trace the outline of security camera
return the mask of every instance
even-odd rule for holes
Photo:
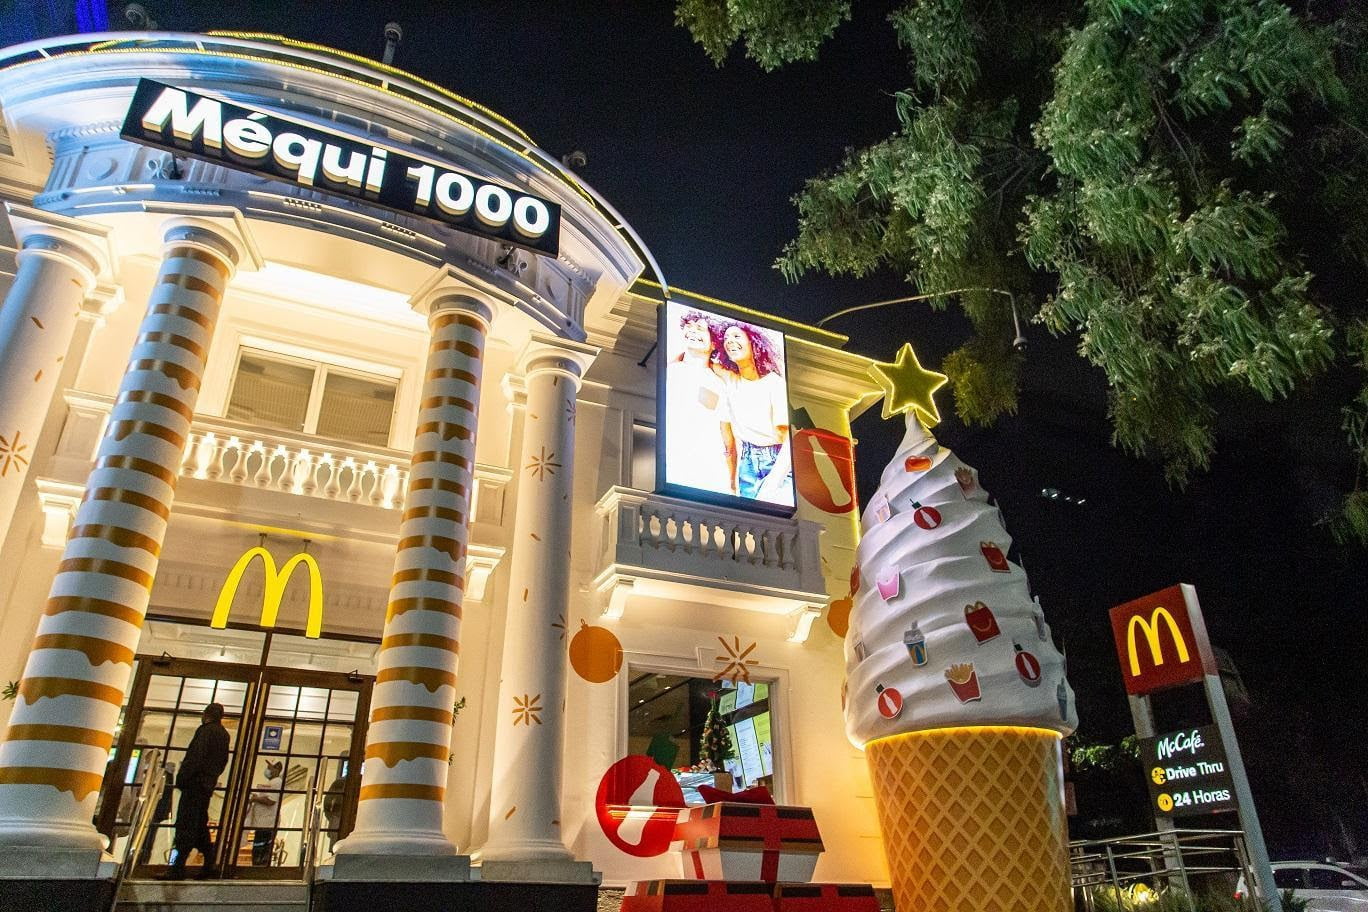
[[[387,42],[399,43],[403,37],[403,30],[399,23],[395,22],[389,22],[384,27],[384,37]]]
[[[587,164],[587,154],[580,150],[575,150],[565,154],[561,158],[562,164],[569,168],[578,169],[584,168]]]
[[[1012,343],[1014,349],[1018,352],[1024,352],[1027,347],[1027,340],[1024,334],[1018,334]]]

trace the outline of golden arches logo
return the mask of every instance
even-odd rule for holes
[[[1148,621],[1139,615],[1131,616],[1127,629],[1128,648],[1131,676],[1138,677],[1141,673],[1136,635],[1137,628],[1142,631],[1149,647],[1150,657],[1155,667],[1162,666],[1166,660],[1160,639],[1159,624],[1161,620],[1165,623],[1175,645],[1178,659],[1181,664],[1190,661],[1190,654],[1185,639],[1177,622],[1167,608],[1160,606],[1154,608]]]
[[[264,584],[260,627],[274,628],[285,590],[295,570],[302,565],[307,568],[309,579],[309,603],[305,636],[311,638],[321,637],[323,596],[321,572],[314,558],[307,553],[300,553],[290,558],[278,571],[273,556],[266,548],[259,546],[250,549],[241,556],[231,570],[221,589],[211,620],[211,627],[224,629],[243,577],[254,560],[260,558],[263,565]]]

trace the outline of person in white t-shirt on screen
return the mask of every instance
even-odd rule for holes
[[[730,426],[737,443],[736,490],[740,497],[787,505],[793,502],[789,419],[786,391],[780,357],[762,331],[746,324],[731,323],[724,326],[722,343],[723,367],[734,367],[734,378],[728,385]]]
[[[679,319],[685,350],[667,364],[665,413],[668,424],[666,439],[667,478],[673,484],[730,494],[737,494],[737,449],[728,408],[727,386],[731,375],[719,364],[720,330],[706,316],[696,311],[688,311]]]

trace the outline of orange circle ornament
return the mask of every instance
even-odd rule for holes
[[[852,599],[848,597],[831,600],[827,615],[827,623],[838,638],[845,638],[849,628],[850,615],[853,605]]]
[[[604,683],[614,678],[622,667],[623,653],[621,643],[613,632],[603,627],[589,625],[582,620],[580,629],[572,638],[569,645],[569,656],[572,667],[580,677],[592,683]]]

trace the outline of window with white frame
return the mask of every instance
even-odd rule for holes
[[[368,373],[323,362],[245,347],[241,348],[224,417],[254,425],[380,447],[388,447],[395,406],[398,379]]]

